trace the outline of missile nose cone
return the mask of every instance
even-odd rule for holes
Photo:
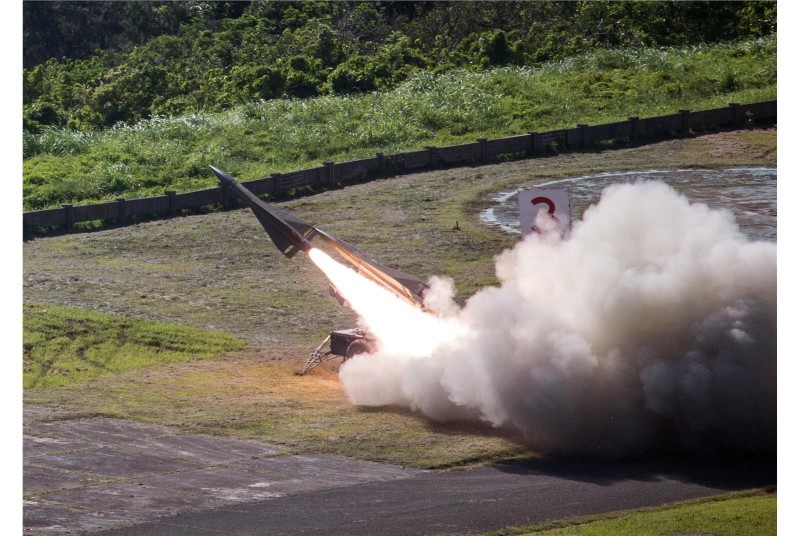
[[[210,165],[209,167],[216,176],[221,181],[229,183],[234,181],[233,177],[228,174],[220,169]]]

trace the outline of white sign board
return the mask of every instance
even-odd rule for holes
[[[571,216],[568,189],[535,189],[519,191],[518,195],[521,229],[523,236],[534,232],[543,234],[552,229],[558,229],[563,238],[569,230],[571,225]]]

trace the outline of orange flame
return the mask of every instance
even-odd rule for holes
[[[431,355],[436,348],[466,334],[466,329],[453,319],[440,318],[412,306],[383,287],[359,274],[355,271],[337,262],[324,252],[313,247],[308,253],[309,258],[315,263],[348,301],[353,309],[363,320],[367,328],[377,339],[381,348],[389,350],[394,354],[410,357],[423,357]]]

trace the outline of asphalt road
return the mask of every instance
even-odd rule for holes
[[[253,535],[322,534],[330,535],[389,534],[466,534],[581,515],[655,505],[729,491],[776,485],[776,462],[715,462],[680,459],[666,459],[632,462],[607,462],[567,459],[548,459],[446,472],[425,471],[326,455],[300,456],[282,452],[280,447],[261,442],[181,433],[166,426],[99,417],[75,419],[44,408],[26,405],[24,427],[24,533],[44,536],[74,534],[194,536],[208,534]]]
[[[469,534],[569,517],[654,505],[729,491],[776,484],[776,464],[772,462],[713,462],[674,460],[614,463],[591,461],[545,460],[443,473],[426,472],[407,478],[361,484],[182,514],[131,527],[97,533],[112,536],[236,534],[241,535],[296,535],[300,534],[365,535]]]

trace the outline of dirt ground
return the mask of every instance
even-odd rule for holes
[[[61,409],[69,415],[105,415],[173,425],[184,430],[266,440],[278,443],[292,452],[344,453],[359,458],[429,467],[465,464],[530,454],[511,433],[487,428],[433,423],[404,410],[352,408],[340,388],[333,364],[302,378],[291,375],[331,329],[354,326],[356,318],[329,297],[325,278],[301,254],[289,261],[274,248],[251,211],[244,209],[156,221],[90,232],[35,238],[24,243],[24,300],[29,303],[49,303],[223,330],[244,337],[251,346],[245,351],[211,361],[166,366],[102,378],[75,387],[26,391],[25,401]],[[354,244],[375,259],[425,280],[435,274],[454,278],[460,301],[495,281],[492,258],[518,239],[479,223],[478,214],[498,191],[529,186],[556,178],[601,171],[689,167],[776,166],[776,129],[726,132],[612,150],[574,153],[474,167],[437,170],[351,186],[280,204],[282,208]]]

